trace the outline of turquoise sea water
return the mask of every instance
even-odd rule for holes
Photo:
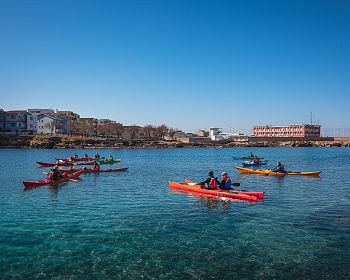
[[[112,155],[123,160],[118,166],[129,166],[129,173],[82,174],[80,182],[70,182],[57,186],[45,186],[24,192],[22,181],[43,178],[45,169],[37,167],[35,161],[52,161],[56,157],[65,157],[74,152],[95,154],[95,150],[54,150],[4,149],[0,150],[0,252],[0,279],[230,279],[350,279],[350,148],[265,148],[251,149],[254,153],[272,161],[281,160],[289,170],[302,171],[322,171],[320,178],[306,177],[279,177],[252,175],[241,175],[230,167],[241,162],[231,157],[245,155],[251,150],[239,149],[166,149],[98,150],[101,155]],[[233,182],[241,182],[241,189],[266,191],[264,202],[255,204],[235,201],[227,202],[168,190],[168,180],[180,181],[185,177],[203,181],[210,169],[218,174],[227,170]]]

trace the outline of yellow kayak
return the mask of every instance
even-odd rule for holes
[[[256,170],[248,168],[238,167],[239,166],[235,166],[233,167],[243,173],[259,174],[264,175],[271,175],[284,176],[288,175],[295,176],[319,176],[321,172],[320,171],[308,172],[288,172],[288,171],[284,173],[278,172],[274,172],[270,170]]]

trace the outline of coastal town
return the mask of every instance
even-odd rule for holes
[[[349,139],[336,139],[332,137],[321,137],[321,126],[312,124],[295,124],[283,126],[268,125],[264,126],[253,126],[251,134],[226,132],[218,127],[211,127],[206,130],[202,129],[192,132],[186,132],[169,127],[163,124],[157,126],[149,124],[144,126],[134,125],[126,125],[110,119],[99,119],[92,117],[81,117],[77,112],[48,109],[6,110],[0,109],[0,146],[15,146],[52,148],[85,147],[195,147],[211,146],[230,147],[261,146],[349,146]]]

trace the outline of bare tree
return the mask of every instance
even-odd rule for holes
[[[149,124],[147,125],[143,128],[143,130],[145,134],[146,138],[151,139],[155,136],[156,131],[156,127],[155,127],[152,125]]]
[[[114,134],[118,137],[116,138],[121,138],[122,136],[122,132],[123,134],[124,129],[123,125],[120,123],[113,123],[112,128],[113,134]]]
[[[131,139],[136,139],[136,136],[139,131],[139,127],[135,125],[131,125],[129,128],[130,135]]]
[[[105,137],[107,133],[106,124],[99,124],[97,128],[97,130],[98,134],[104,137]]]
[[[164,124],[162,124],[156,128],[157,132],[157,133],[161,139],[164,139],[164,137],[168,131],[170,129]]]
[[[85,122],[80,122],[80,130],[82,134],[82,136],[87,136],[85,137],[89,136],[92,131],[92,128],[90,124]]]

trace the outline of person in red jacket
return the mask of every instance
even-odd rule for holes
[[[100,170],[100,166],[98,162],[96,161],[94,161],[94,165],[93,170],[99,171]]]

